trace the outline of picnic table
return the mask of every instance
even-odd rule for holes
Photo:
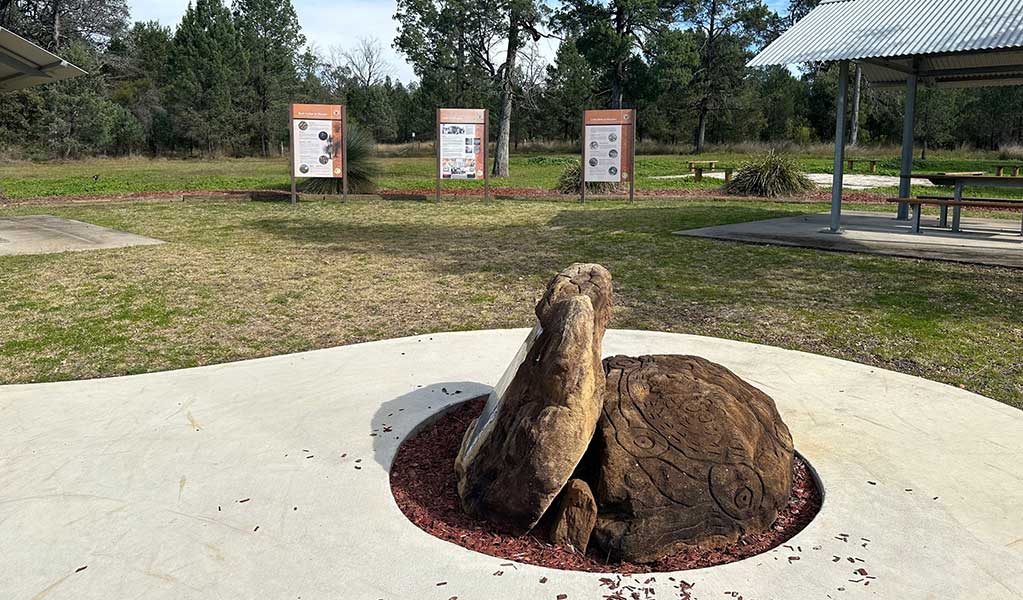
[[[963,207],[986,208],[1005,208],[1023,211],[1023,199],[993,198],[972,198],[964,197],[963,192],[967,186],[1016,188],[1023,189],[1023,177],[1015,176],[1011,177],[987,175],[982,172],[953,172],[945,173],[912,174],[910,178],[928,180],[936,186],[953,186],[953,196],[922,195],[916,198],[896,198],[889,201],[905,203],[915,207],[912,232],[920,233],[921,205],[932,205],[941,207],[940,227],[948,227],[948,208],[953,208],[952,231],[957,232],[961,231],[961,212]],[[1021,234],[1023,234],[1023,224],[1021,224]]]

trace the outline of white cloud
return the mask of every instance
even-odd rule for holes
[[[406,82],[414,78],[413,69],[398,52],[390,47],[397,32],[393,18],[396,8],[395,0],[293,0],[302,30],[309,42],[325,52],[332,46],[352,47],[360,38],[377,38],[387,50],[394,76]],[[133,20],[143,21],[155,20],[172,27],[178,24],[188,5],[189,0],[129,0]]]

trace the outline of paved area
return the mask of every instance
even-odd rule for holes
[[[207,367],[101,380],[0,387],[0,597],[16,599],[204,598],[517,600],[526,598],[596,600],[609,593],[597,574],[557,571],[485,556],[434,538],[406,521],[389,493],[388,469],[400,440],[430,415],[490,389],[527,333],[523,329],[436,334]],[[674,334],[611,330],[605,338],[604,354],[693,353],[721,362],[774,397],[799,449],[820,474],[827,495],[821,512],[808,528],[777,550],[733,564],[653,577],[649,599],[959,598],[1012,599],[1023,597],[1023,519],[1019,518],[1023,464],[1023,412],[957,388],[849,362],[754,344]],[[623,577],[638,587],[649,575]],[[689,597],[680,587],[692,583]]]
[[[892,176],[857,174],[850,174],[846,173],[843,178],[843,189],[864,190],[882,187],[898,187],[900,180],[898,176]],[[806,176],[819,187],[831,188],[833,175],[829,173],[811,173]],[[649,179],[683,179],[693,177],[692,173],[681,175],[653,176]],[[724,180],[725,172],[715,171],[704,173],[705,177]],[[913,186],[933,187],[932,182],[925,180],[914,180]]]
[[[753,243],[779,245],[949,261],[996,266],[1023,268],[1023,239],[1020,221],[963,217],[962,224],[963,231],[958,233],[937,226],[937,217],[923,216],[921,234],[912,234],[910,221],[896,221],[893,213],[877,213],[850,211],[843,212],[842,233],[838,235],[829,232],[830,214],[805,215],[702,228],[675,232],[681,235]]]
[[[160,244],[165,243],[159,240],[69,219],[46,215],[35,215],[19,217],[0,217],[0,255],[18,255],[41,254],[127,247],[131,246]]]

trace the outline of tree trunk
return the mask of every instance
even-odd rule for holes
[[[60,0],[55,0],[53,4],[53,20],[52,25],[53,47],[54,51],[59,51],[59,45],[61,32],[60,17],[61,5]]]
[[[620,76],[616,69],[616,74],[612,83],[611,98],[611,109],[621,109],[623,104],[623,87]]]
[[[715,67],[715,46],[717,33],[716,27],[719,5],[718,0],[713,0],[708,15],[707,38],[702,56],[701,68],[707,81],[707,85],[700,103],[698,128],[697,132],[695,153],[700,154],[704,151],[710,98],[709,75]]]
[[[496,177],[505,177],[509,176],[510,131],[513,102],[515,65],[520,42],[520,17],[516,10],[510,13],[507,53],[502,75],[501,82],[500,112],[497,132],[494,165],[492,175]],[[487,139],[482,141],[487,144]]]
[[[856,63],[853,92],[851,120],[850,143],[851,146],[856,146],[858,141],[861,88],[862,70],[860,64]]]
[[[700,154],[704,151],[705,145],[706,128],[708,113],[708,108],[704,102],[700,107],[695,153]]]
[[[619,61],[615,64],[611,85],[611,93],[610,104],[612,109],[621,109],[623,104],[624,86],[624,66],[623,62]],[[615,31],[620,40],[625,35],[627,19],[623,8],[620,4],[616,3],[615,22]]]

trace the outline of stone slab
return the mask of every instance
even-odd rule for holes
[[[14,217],[0,217],[0,256],[9,255],[29,255],[129,247],[134,246],[164,244],[160,240],[74,220],[47,215],[33,215]]]
[[[946,261],[983,265],[1023,268],[1023,239],[1020,220],[1011,220],[962,217],[962,232],[957,233],[937,226],[937,217],[925,215],[922,220],[922,234],[912,234],[910,221],[897,221],[891,213],[875,213],[860,211],[844,211],[842,217],[842,234],[826,232],[830,225],[830,214],[812,214],[717,226],[674,232],[679,235],[760,244],[778,245]]]
[[[608,593],[598,574],[557,571],[481,555],[429,536],[404,519],[389,493],[388,468],[402,437],[438,410],[489,391],[528,332],[524,329],[435,334],[199,368],[108,379],[0,387],[0,598],[62,600],[240,598],[493,600],[535,598],[599,599]],[[721,363],[774,398],[799,450],[817,470],[827,491],[821,514],[783,548],[730,565],[654,577],[655,598],[680,599],[679,582],[692,584],[692,598],[828,598],[1023,598],[1023,519],[1019,519],[1023,474],[1023,412],[963,390],[855,363],[759,345],[674,334],[610,330],[604,340],[604,355],[696,354]],[[648,575],[635,575],[622,583],[643,582]]]

